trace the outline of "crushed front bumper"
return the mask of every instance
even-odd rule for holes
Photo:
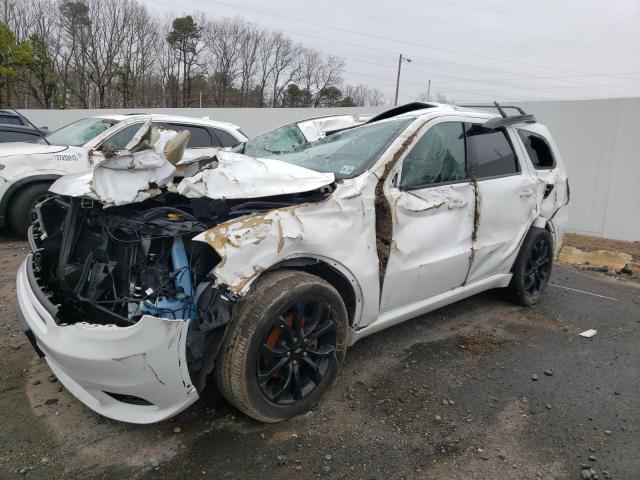
[[[65,387],[75,396],[89,407],[102,415],[116,420],[134,423],[152,423],[171,417],[198,400],[198,394],[190,379],[185,354],[185,346],[188,328],[188,321],[158,318],[146,315],[135,325],[127,327],[81,323],[70,325],[57,325],[50,311],[53,307],[44,296],[37,285],[31,266],[32,257],[30,254],[20,268],[17,277],[18,316],[23,329],[38,352],[44,356],[51,369]]]

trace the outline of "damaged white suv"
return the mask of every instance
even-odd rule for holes
[[[508,116],[437,104],[410,104],[378,115],[363,125],[338,131],[295,150],[265,159],[224,151],[200,163],[196,173],[177,182],[171,177],[184,139],[146,126],[120,155],[98,159],[91,173],[60,178],[50,189],[58,195],[41,204],[32,240],[33,249],[17,276],[18,316],[28,337],[66,388],[92,409],[110,418],[137,423],[158,422],[195,403],[211,372],[225,397],[247,415],[264,422],[278,422],[310,409],[330,386],[348,347],[361,338],[418,315],[488,289],[503,288],[519,304],[535,304],[547,284],[554,255],[562,241],[569,197],[568,183],[558,150],[547,129],[527,115]]]

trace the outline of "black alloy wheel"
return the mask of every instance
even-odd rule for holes
[[[533,244],[525,269],[525,279],[524,286],[528,294],[534,296],[538,294],[543,286],[548,280],[551,268],[550,251],[550,245],[546,239],[540,239]]]
[[[512,278],[505,292],[513,301],[524,306],[531,306],[538,302],[550,279],[552,269],[554,252],[553,239],[549,231],[543,228],[531,227],[525,237],[512,269]]]
[[[232,319],[226,327],[225,336],[214,366],[216,383],[223,396],[247,415],[259,421],[273,423],[286,420],[309,411],[317,404],[333,383],[349,345],[349,320],[346,306],[339,292],[326,280],[310,273],[297,270],[282,269],[264,273],[256,282],[235,311]]]
[[[295,304],[287,308],[272,320],[273,327],[263,339],[256,372],[260,389],[266,399],[279,405],[286,405],[304,399],[321,383],[329,371],[332,363],[336,361],[334,354],[336,347],[336,324],[328,306],[320,299],[308,298],[298,300]]]

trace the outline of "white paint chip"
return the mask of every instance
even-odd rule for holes
[[[590,338],[596,335],[597,334],[597,330],[593,329],[589,329],[579,334],[581,336],[586,338]]]

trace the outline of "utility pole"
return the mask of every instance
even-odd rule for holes
[[[427,97],[427,102],[431,101],[430,100],[430,92],[431,84],[431,80],[430,78],[428,82]]]
[[[202,93],[203,92],[199,91],[199,107],[202,108]]]
[[[395,97],[394,105],[398,106],[397,105],[398,101],[399,89],[400,76],[401,72],[401,68],[403,60],[409,63],[411,62],[411,59],[405,57],[401,54],[400,53],[399,57],[396,86]]]

